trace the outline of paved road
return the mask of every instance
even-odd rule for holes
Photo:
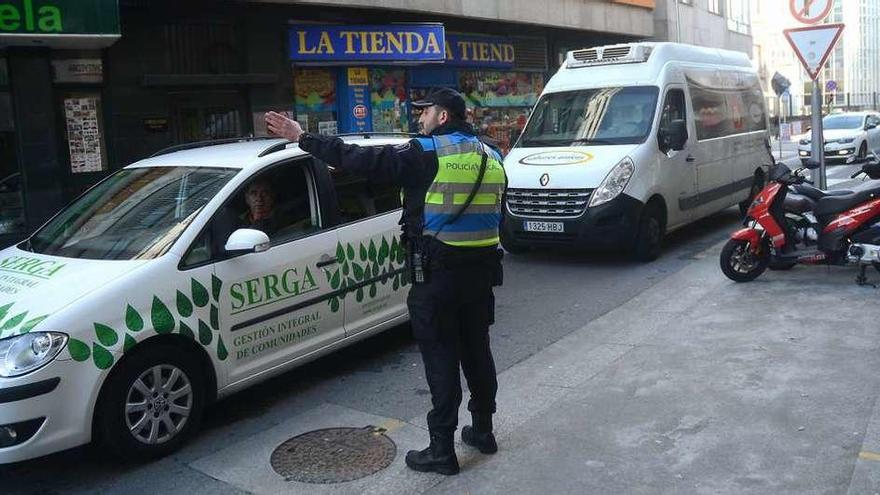
[[[34,461],[0,468],[0,493],[157,493],[163,491],[228,492],[231,488],[191,468],[188,463],[232,443],[264,431],[303,410],[327,403],[380,416],[407,420],[428,410],[429,398],[418,353],[405,325],[221,401],[209,410],[201,434],[176,456],[148,466],[115,466],[85,447]],[[651,264],[634,263],[619,255],[536,253],[520,256],[509,256],[506,262],[506,285],[497,292],[497,324],[493,329],[493,344],[499,373],[524,360],[691,264],[697,254],[722,240],[737,226],[738,212],[733,208],[671,235],[663,258]]]

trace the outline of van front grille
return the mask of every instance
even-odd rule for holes
[[[507,193],[507,208],[514,215],[529,217],[541,217],[562,218],[579,216],[585,211],[592,189],[567,189],[549,190],[508,188]]]

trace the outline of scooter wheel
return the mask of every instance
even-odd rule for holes
[[[748,282],[753,280],[762,274],[768,268],[770,257],[770,253],[767,245],[762,246],[758,254],[752,254],[749,243],[742,240],[731,239],[726,243],[721,252],[720,259],[720,265],[723,273],[730,279],[736,282]]]

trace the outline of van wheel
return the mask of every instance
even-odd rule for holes
[[[663,220],[662,212],[657,203],[652,202],[647,204],[641,214],[632,249],[632,256],[635,260],[645,262],[654,261],[660,256],[665,226]]]
[[[506,236],[502,234],[501,237],[501,244],[504,250],[511,254],[521,254],[525,253],[529,251],[529,247],[525,246],[514,241]]]
[[[741,216],[745,216],[747,213],[749,208],[754,200],[763,188],[764,184],[763,175],[759,174],[755,174],[748,198],[744,201],[738,204]]]
[[[154,345],[124,360],[110,376],[104,386],[98,405],[96,430],[102,445],[110,453],[123,459],[144,460],[165,456],[178,449],[199,428],[205,400],[205,376],[197,365],[197,361],[179,348],[169,345]]]

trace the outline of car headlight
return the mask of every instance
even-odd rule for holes
[[[0,377],[10,378],[24,375],[38,369],[52,361],[66,345],[68,338],[66,334],[55,332],[33,332],[0,340]]]
[[[593,191],[589,204],[589,207],[597,206],[605,203],[613,199],[623,191],[634,173],[635,169],[634,163],[629,157],[625,157],[612,169],[601,183],[597,189]]]
[[[851,137],[847,138],[841,138],[836,141],[841,144],[847,144],[852,143],[856,140],[855,139],[854,137]]]

